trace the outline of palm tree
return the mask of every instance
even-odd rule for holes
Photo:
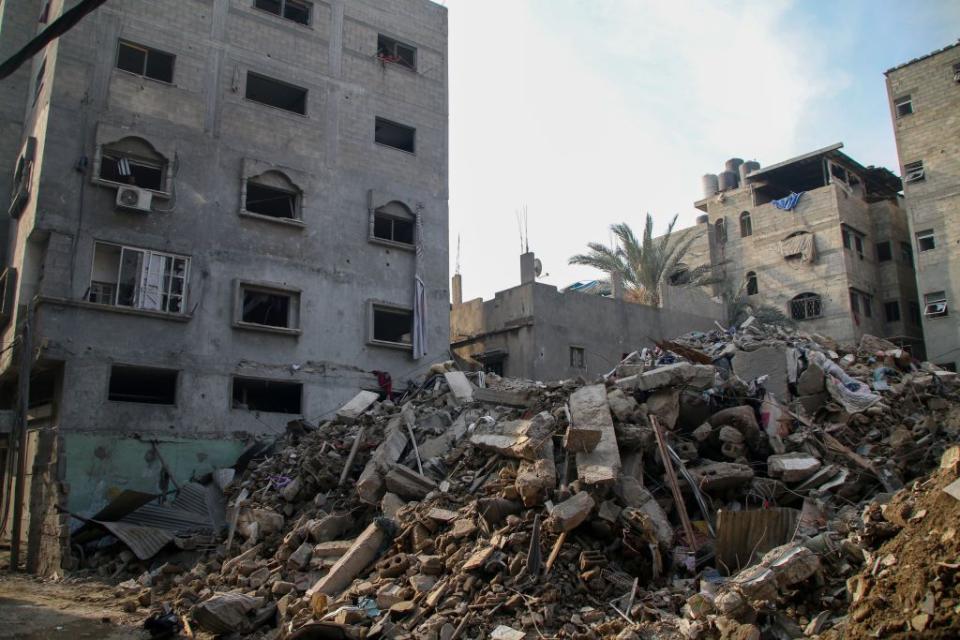
[[[726,306],[727,324],[732,326],[745,321],[748,317],[753,316],[759,321],[764,324],[787,326],[791,327],[795,325],[794,320],[788,316],[779,308],[759,301],[747,295],[747,281],[745,278],[735,291],[728,281],[720,296]]]
[[[613,247],[598,243],[588,243],[589,253],[575,255],[568,259],[569,264],[586,265],[604,272],[610,276],[619,275],[627,291],[627,297],[652,306],[660,306],[660,285],[668,278],[675,284],[682,286],[701,286],[717,282],[718,278],[714,274],[714,265],[701,265],[692,269],[680,270],[684,258],[699,234],[691,233],[681,238],[671,238],[677,219],[677,215],[670,221],[666,233],[658,238],[653,238],[653,218],[648,212],[642,240],[638,239],[627,223],[612,224],[610,228],[617,240]]]

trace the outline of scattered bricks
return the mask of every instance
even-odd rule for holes
[[[313,555],[314,547],[310,542],[304,542],[293,552],[287,561],[288,568],[298,570],[303,570],[308,564]]]
[[[534,461],[521,460],[518,470],[515,483],[517,492],[526,507],[531,507],[544,503],[549,493],[555,489],[557,484],[557,471],[554,461],[553,443],[549,441],[541,451],[541,457]]]
[[[538,459],[540,452],[552,436],[556,421],[549,412],[542,412],[529,420],[521,420],[490,424],[485,422],[478,422],[470,441],[480,447],[508,457],[531,460]]]
[[[336,415],[339,420],[347,425],[356,422],[357,418],[365,412],[373,403],[377,401],[379,394],[371,391],[361,391],[346,404],[337,411]]]
[[[455,522],[449,534],[455,539],[465,538],[474,534],[477,530],[477,526],[471,518],[463,518]]]
[[[459,402],[468,403],[474,400],[473,386],[464,373],[459,371],[444,372],[444,377],[454,396]]]
[[[563,502],[554,506],[546,523],[547,528],[557,533],[570,531],[584,522],[589,516],[595,506],[595,501],[587,492],[580,492]]]
[[[822,464],[820,460],[808,454],[795,452],[783,454],[770,455],[767,460],[768,473],[771,477],[780,479],[787,483],[800,482],[808,478],[818,471]]]
[[[571,419],[564,437],[563,445],[566,450],[576,452],[592,452],[599,442],[604,429],[613,425],[604,384],[598,384],[579,388],[569,396],[569,407]]]
[[[326,516],[319,520],[312,521],[307,525],[310,539],[316,543],[328,541],[335,539],[350,529],[353,525],[353,518],[347,514],[336,514]]]
[[[343,591],[356,576],[375,559],[381,549],[385,548],[389,537],[382,527],[377,522],[373,522],[365,529],[346,553],[331,568],[328,573],[310,588],[307,595],[311,596],[315,593],[323,593],[329,595],[334,595]]]
[[[408,580],[416,595],[427,593],[435,586],[437,579],[432,576],[421,574],[412,575]]]
[[[386,488],[391,492],[408,499],[421,500],[426,497],[428,493],[437,489],[436,482],[402,465],[394,465],[385,478]]]
[[[747,484],[753,479],[754,475],[752,468],[744,464],[724,462],[715,462],[688,469],[689,473],[699,488],[708,493],[718,493]]]
[[[459,518],[459,514],[457,512],[439,508],[431,508],[426,515],[429,518],[437,522],[444,524],[449,524]]]
[[[710,424],[715,427],[731,427],[741,433],[743,438],[740,442],[746,441],[751,448],[756,448],[761,439],[761,431],[752,407],[744,405],[721,410],[712,415],[709,420]]]

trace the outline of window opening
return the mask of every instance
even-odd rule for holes
[[[377,58],[383,62],[398,64],[412,70],[416,70],[416,65],[417,49],[382,34],[379,34],[377,44]]]
[[[912,101],[910,95],[905,95],[896,99],[894,103],[897,118],[900,118],[909,115],[913,113]]]
[[[901,254],[901,260],[912,267],[913,265],[913,253],[911,244],[908,242],[900,242]]]
[[[918,252],[925,252],[935,249],[936,247],[934,232],[932,229],[928,229],[916,233]]]
[[[110,373],[108,399],[112,401],[172,405],[176,404],[176,395],[178,374],[178,370],[124,365],[112,365]]]
[[[884,303],[884,309],[886,321],[891,323],[894,322],[899,322],[901,318],[900,311],[900,307],[898,301],[889,301]]]
[[[748,237],[752,235],[752,227],[751,214],[745,211],[740,214],[740,227],[741,237]]]
[[[585,349],[581,347],[577,347],[571,346],[569,351],[570,359],[570,367],[578,369],[585,369]]]
[[[254,0],[254,7],[256,8],[304,25],[309,25],[311,21],[312,3],[301,0]]]
[[[163,192],[165,186],[166,160],[145,141],[138,138],[129,137],[102,147],[99,173],[99,178],[110,182],[133,185],[146,189]]]
[[[758,294],[758,281],[756,273],[751,271],[746,273],[746,291],[748,296],[754,295]]]
[[[884,241],[876,244],[876,253],[878,262],[884,262],[892,260],[892,245],[890,241]]]
[[[414,244],[414,224],[411,220],[407,220],[395,217],[377,210],[374,217],[374,236],[381,239],[389,240],[406,244]]]
[[[864,259],[864,242],[865,236],[861,233],[845,225],[841,226],[842,232],[843,248],[854,250],[858,255],[861,260]]]
[[[725,224],[725,220],[721,218],[716,221],[715,226],[716,236],[718,244],[724,244],[727,240],[727,236]]]
[[[241,321],[250,324],[283,328],[297,328],[294,320],[295,294],[268,290],[242,285],[241,290],[242,298]]]
[[[47,60],[44,58],[41,63],[35,78],[33,98],[33,104],[35,107],[43,88]]]
[[[244,206],[244,210],[249,212],[276,218],[295,219],[300,219],[300,204],[301,194],[295,185],[281,173],[276,171],[270,171],[258,176],[247,179]]]
[[[944,317],[948,315],[948,310],[946,296],[944,291],[936,291],[924,295],[924,316],[931,318]]]
[[[675,264],[668,277],[669,284],[675,286],[683,285],[689,283],[691,276],[689,267],[683,263]]]
[[[246,84],[245,97],[249,100],[295,113],[306,116],[307,90],[296,86],[248,71]]]
[[[407,345],[412,344],[412,330],[413,316],[412,311],[408,310],[374,305],[373,310],[373,337],[375,341]]]
[[[168,83],[173,83],[173,76],[175,56],[140,45],[125,41],[119,41],[116,64],[117,68],[140,76],[157,80]]]
[[[415,136],[416,132],[415,128],[400,124],[377,117],[375,120],[375,142],[411,153],[415,153]]]
[[[189,258],[183,256],[103,243],[95,243],[90,286],[88,290],[88,301],[100,304],[160,311],[171,313],[184,313],[186,306],[186,292],[189,267]]]
[[[821,296],[817,294],[807,292],[795,296],[790,302],[790,315],[795,320],[803,320],[817,318],[822,315],[822,307]]]
[[[922,160],[904,164],[904,182],[911,183],[925,180],[925,172]]]
[[[266,380],[252,378],[234,377],[232,383],[232,405],[233,409],[293,414],[302,414],[302,384],[297,382]]]

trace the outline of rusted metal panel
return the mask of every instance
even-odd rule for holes
[[[719,567],[730,574],[758,562],[765,552],[792,540],[796,532],[800,516],[800,511],[788,508],[776,508],[765,510],[735,511],[720,510],[718,514],[717,525],[716,555]]]

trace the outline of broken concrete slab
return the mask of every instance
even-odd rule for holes
[[[580,452],[576,454],[576,461],[578,477],[582,482],[588,485],[596,485],[609,486],[615,483],[620,474],[621,466],[621,459],[615,430],[608,411],[608,423],[603,425],[600,440],[596,447],[590,452]],[[607,398],[604,394],[604,404]]]
[[[479,422],[470,438],[472,443],[482,448],[494,451],[505,456],[533,461],[539,458],[540,452],[552,436],[556,421],[549,412],[542,412],[529,420],[508,421],[491,424]]]
[[[385,477],[385,482],[387,490],[403,498],[421,500],[438,488],[436,483],[431,479],[401,465],[394,465]]]
[[[450,389],[457,401],[464,403],[472,402],[474,398],[474,387],[463,372],[459,371],[449,371],[444,373],[444,377]]]
[[[372,391],[360,391],[357,395],[339,409],[336,414],[337,418],[342,422],[348,424],[354,423],[372,404],[378,400],[379,394]]]
[[[774,454],[767,458],[768,473],[771,477],[780,479],[787,483],[800,482],[810,477],[818,471],[822,465],[821,461],[812,455],[798,452],[793,452],[782,454]]]
[[[564,438],[564,449],[575,452],[591,452],[600,441],[603,430],[608,427],[612,429],[613,423],[607,399],[606,389],[603,383],[579,388],[569,396],[570,423]]]
[[[540,458],[534,461],[521,460],[518,470],[515,483],[517,491],[526,507],[532,507],[543,503],[547,498],[549,493],[555,489],[557,484],[557,471],[554,460],[554,450],[552,441],[548,441],[540,453]]]
[[[747,382],[765,375],[768,376],[765,386],[766,390],[774,394],[777,399],[784,401],[788,398],[788,390],[786,354],[784,347],[764,346],[752,351],[737,350],[733,358],[733,371],[738,377]]]
[[[699,390],[703,390],[713,387],[715,383],[715,369],[712,365],[692,364],[685,362],[678,362],[671,364],[665,365],[649,371],[624,378],[617,382],[618,387],[626,389],[652,390],[665,387],[687,387]]]
[[[687,469],[701,491],[709,493],[721,492],[747,484],[753,479],[754,473],[751,467],[743,464],[728,462],[714,462]]]
[[[550,512],[550,516],[545,525],[548,529],[558,533],[572,530],[581,524],[589,517],[595,506],[595,502],[588,492],[581,492],[554,506]]]
[[[665,428],[672,430],[676,427],[680,409],[679,404],[680,391],[677,389],[659,389],[650,394],[645,403],[647,413],[656,416]]]
[[[746,405],[721,410],[710,416],[709,423],[715,427],[729,426],[738,430],[751,448],[755,448],[761,440],[761,431],[754,411],[752,407]]]
[[[635,419],[640,406],[635,399],[631,396],[626,395],[621,389],[615,388],[607,393],[607,402],[611,412],[619,422],[629,422]]]
[[[381,549],[386,549],[391,535],[387,530],[394,526],[391,520],[382,519],[373,522],[356,538],[348,550],[330,569],[326,575],[315,583],[307,592],[308,597],[318,592],[333,597],[343,591],[360,572],[374,561],[379,554]]]
[[[466,433],[468,426],[467,411],[456,418],[450,426],[438,436],[428,439],[419,445],[419,452],[422,460],[428,460],[446,455]]]
[[[353,517],[348,514],[331,514],[317,520],[313,520],[307,523],[307,530],[311,539],[314,543],[318,543],[336,539],[352,527],[354,522]]]
[[[314,545],[312,553],[313,557],[339,557],[345,554],[355,542],[354,538],[349,540],[333,540],[319,543]]]
[[[248,614],[263,606],[266,599],[238,593],[215,593],[213,596],[194,607],[193,612],[193,619],[199,628],[210,633],[217,634],[243,633],[251,630],[252,621]]]
[[[825,392],[825,375],[821,367],[815,363],[810,363],[808,367],[800,374],[797,384],[797,391],[800,396],[804,396],[823,393]]]
[[[530,406],[531,401],[529,393],[523,392],[515,392],[491,389],[489,388],[473,388],[474,400],[491,404],[503,405],[524,408]]]
[[[375,449],[356,484],[357,496],[366,504],[377,504],[385,491],[384,475],[389,472],[390,466],[399,460],[407,446],[408,438],[404,425],[404,418],[400,416],[395,416],[389,421],[385,431],[383,442]]]

